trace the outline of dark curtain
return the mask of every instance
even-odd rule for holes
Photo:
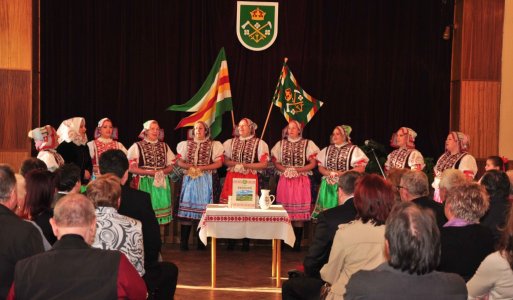
[[[418,132],[417,147],[426,156],[438,157],[444,149],[444,141],[449,129],[449,105],[451,42],[442,39],[443,28],[452,22],[454,5],[453,0],[381,0],[336,0],[330,1],[296,0],[279,1],[279,22],[277,39],[271,47],[261,52],[250,51],[240,44],[236,35],[236,0],[203,1],[135,0],[41,0],[41,123],[57,127],[63,119],[75,116],[86,117],[89,139],[99,119],[109,117],[119,129],[120,140],[127,148],[135,141],[144,121],[155,118],[166,131],[166,140],[173,149],[179,141],[185,139],[185,129],[173,129],[186,114],[165,110],[169,105],[184,103],[195,94],[205,79],[221,47],[225,47],[230,76],[235,119],[247,117],[259,124],[258,136],[262,130],[284,57],[289,57],[288,65],[302,87],[311,95],[323,101],[324,105],[304,130],[304,136],[312,139],[322,148],[328,144],[331,131],[339,123],[353,126],[352,143],[361,144],[370,137],[388,146],[390,135],[401,126],[409,126]],[[274,106],[264,138],[271,148],[281,136],[281,130],[286,124],[284,118]],[[218,138],[222,142],[231,136],[231,117],[227,112],[223,119],[224,130]]]

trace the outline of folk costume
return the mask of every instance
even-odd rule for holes
[[[34,139],[35,147],[38,152],[37,158],[43,161],[46,165],[49,171],[53,172],[59,167],[64,165],[64,160],[62,156],[56,151],[57,146],[59,145],[57,137],[56,131],[51,125],[47,125],[42,127],[31,130],[28,134],[30,138]]]
[[[245,117],[244,119],[250,128],[251,132],[250,136],[244,137],[240,136],[237,129],[234,138],[228,140],[223,143],[224,153],[225,157],[237,163],[244,163],[267,162],[269,159],[269,152],[268,145],[263,141],[255,136],[257,125]],[[241,165],[235,165],[237,166],[227,168],[227,174],[221,194],[219,202],[224,204],[228,203],[228,196],[232,196],[233,178],[251,178],[257,180],[257,184],[255,194],[258,194],[259,188],[259,171],[245,168]]]
[[[344,172],[360,166],[365,167],[369,160],[363,151],[357,146],[351,143],[350,135],[352,128],[347,125],[341,125],[336,127],[340,132],[344,138],[344,142],[341,144],[336,144],[332,141],[331,145],[322,149],[316,157],[318,164],[326,169],[330,172],[330,176],[323,176],[322,179],[315,207],[311,217],[315,220],[321,211],[338,206],[338,192],[337,194],[339,176],[337,172]]]
[[[447,150],[438,160],[434,168],[434,173],[435,177],[432,186],[435,190],[434,195],[434,201],[441,202],[439,194],[439,185],[442,173],[447,169],[455,168],[461,171],[470,179],[474,178],[478,170],[475,158],[467,152],[470,144],[470,140],[469,136],[461,132],[452,131],[450,134],[454,140],[459,144],[459,152],[455,154],[452,154]]]
[[[81,180],[82,184],[86,184],[90,180],[85,178],[85,173],[86,169],[92,175],[92,165],[91,158],[89,154],[89,150],[86,145],[87,141],[87,135],[85,134],[82,136],[79,132],[82,122],[86,123],[83,117],[73,117],[62,122],[57,130],[59,145],[57,148],[57,152],[61,155],[66,163],[75,163],[81,170]]]
[[[122,151],[127,155],[127,150],[121,143],[117,141],[118,137],[118,132],[117,128],[113,128],[112,137],[110,138],[105,138],[101,137],[100,130],[105,121],[113,122],[107,118],[103,118],[98,122],[98,126],[95,130],[94,135],[95,139],[87,143],[93,166],[95,172],[94,174],[96,178],[100,175],[98,170],[99,166],[99,158],[105,151],[113,149],[118,149]]]
[[[220,187],[219,178],[216,170],[200,171],[192,168],[185,171],[182,184],[178,214],[178,217],[191,220],[200,220],[202,215],[206,209],[206,205],[212,203],[215,198],[219,196]],[[223,160],[223,147],[220,142],[211,140],[208,135],[204,140],[195,139],[180,142],[177,146],[177,158],[185,161],[185,162],[194,166],[204,166],[209,165],[216,161]],[[204,124],[205,127],[208,131],[208,125]]]
[[[419,151],[415,149],[415,145],[414,143],[417,133],[413,130],[409,128],[405,127],[401,127],[399,130],[402,134],[406,136],[406,144],[403,146],[398,145],[397,140],[397,132],[393,134],[391,139],[390,144],[393,148],[398,148],[389,154],[385,163],[385,171],[389,171],[394,168],[401,169],[408,168],[414,170],[423,170],[425,166],[424,159],[422,155]]]
[[[157,121],[151,120],[144,123],[143,128],[139,136],[142,140],[133,144],[128,150],[127,157],[129,161],[130,165],[135,165],[142,169],[155,170],[155,171],[162,170],[173,164],[175,160],[175,156],[168,145],[163,140],[164,134],[161,128],[158,140],[150,141],[146,136],[146,130],[150,129],[150,124]],[[160,226],[170,223],[172,219],[171,204],[171,188],[168,176],[158,171],[155,176],[145,175],[137,175],[133,177],[132,185],[134,188],[150,193],[153,208]]]
[[[292,221],[306,221],[310,219],[311,195],[311,184],[308,176],[313,174],[311,171],[305,172],[298,172],[293,168],[298,167],[303,167],[308,164],[311,159],[315,159],[316,155],[319,153],[319,149],[313,141],[302,138],[301,134],[297,139],[289,138],[285,128],[284,133],[284,138],[275,145],[271,150],[272,160],[279,163],[287,169],[283,172],[277,171],[279,178],[276,195],[276,202],[283,205]],[[290,121],[295,122],[301,132],[302,127],[300,123],[296,121]]]

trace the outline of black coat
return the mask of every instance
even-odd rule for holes
[[[423,208],[431,209],[433,212],[437,222],[438,227],[440,230],[447,221],[447,219],[444,212],[444,206],[441,204],[427,197],[421,197],[419,198],[413,199],[412,202],[418,205]]]

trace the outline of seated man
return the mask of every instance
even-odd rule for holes
[[[295,278],[291,278],[282,285],[282,299],[311,299],[319,296],[319,292],[321,287],[324,283],[320,276],[320,270],[328,260],[333,240],[339,224],[347,223],[355,219],[356,211],[353,201],[353,196],[356,180],[363,175],[356,171],[347,171],[340,176],[337,189],[339,202],[342,205],[321,212],[318,217],[318,222],[315,231],[314,237],[303,263],[305,276],[300,276]]]
[[[96,249],[90,247],[96,233],[96,222],[94,206],[91,201],[81,194],[76,193],[65,196],[58,201],[54,210],[54,216],[50,221],[53,230],[58,239],[52,250],[20,261],[16,266],[13,284],[10,289],[8,299],[52,299],[57,298],[64,299],[145,299],[147,295],[144,282],[125,256],[121,252]]]
[[[100,173],[103,174],[111,173],[117,176],[121,181],[121,202],[117,213],[139,220],[142,224],[144,250],[144,264],[145,274],[143,277],[146,283],[149,293],[149,298],[162,299],[173,299],[177,284],[178,270],[177,266],[170,262],[159,262],[159,257],[161,248],[160,229],[151,202],[150,196],[148,193],[130,188],[126,183],[128,178],[128,161],[126,155],[120,150],[108,150],[102,154],[99,160]]]
[[[72,193],[76,193],[80,192],[81,186],[81,173],[80,169],[76,164],[70,163],[71,164],[66,164],[59,168],[55,172],[56,176],[55,179],[55,183],[57,191],[54,196],[54,198],[51,206],[53,208],[58,200],[62,197],[68,194]]]
[[[402,201],[410,201],[424,208],[431,209],[437,221],[438,229],[442,228],[447,221],[442,204],[434,201],[428,197],[429,193],[429,185],[427,176],[424,172],[416,170],[410,170],[401,177],[399,191]]]
[[[17,197],[16,181],[14,172],[8,165],[0,164],[0,262],[0,299],[5,299],[12,283],[14,272],[16,262],[23,259],[44,251],[43,247],[42,236],[36,227],[18,217],[14,212],[20,204]]]
[[[87,197],[95,203],[96,211],[96,234],[92,247],[107,250],[117,250],[126,255],[129,260],[139,273],[141,277],[144,275],[144,253],[142,227],[141,222],[135,219],[119,214],[118,209],[120,201],[121,190],[119,178],[112,174],[107,174],[99,177],[87,185]]]
[[[373,270],[362,270],[354,274],[348,282],[344,299],[467,299],[467,292],[464,280],[456,274],[434,271],[439,262],[441,253],[440,242],[440,233],[431,211],[422,208],[410,202],[401,202],[396,205],[390,214],[386,222],[385,237],[385,253],[388,261],[382,264]]]

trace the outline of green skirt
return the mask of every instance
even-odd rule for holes
[[[338,206],[338,195],[337,191],[338,187],[338,184],[328,184],[325,178],[323,178],[320,187],[315,207],[311,217],[312,219],[316,219],[318,216],[318,214],[325,210]]]
[[[139,189],[146,192],[150,193],[152,205],[154,210],[159,224],[162,225],[170,223],[172,221],[171,198],[171,188],[169,180],[166,175],[166,188],[158,188],[153,186],[154,178],[152,177],[139,177]]]

